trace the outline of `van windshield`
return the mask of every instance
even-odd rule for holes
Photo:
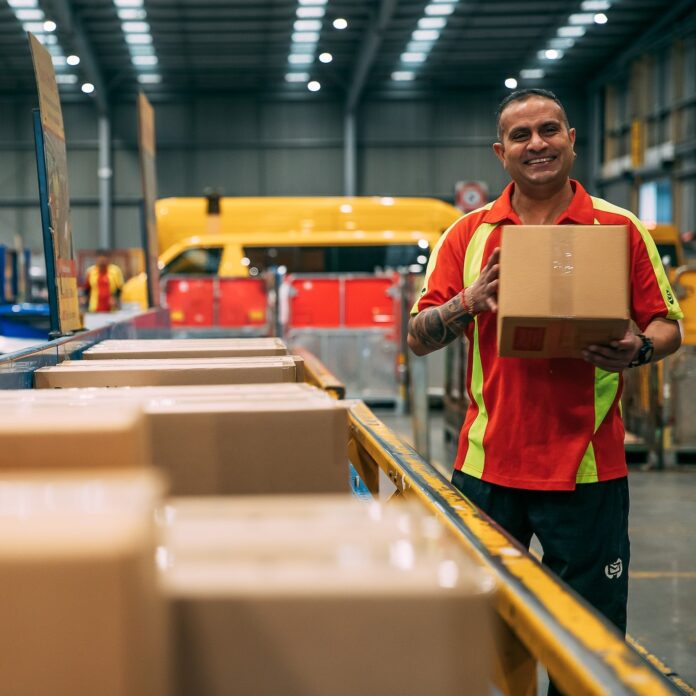
[[[260,272],[270,268],[285,266],[288,273],[373,273],[377,270],[406,268],[412,272],[422,272],[427,262],[428,250],[420,248],[417,244],[395,244],[391,245],[310,246],[303,247],[293,246],[266,246],[244,247],[244,254],[249,260],[249,268],[257,268]]]

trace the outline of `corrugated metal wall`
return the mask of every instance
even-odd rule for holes
[[[214,98],[181,103],[156,103],[158,188],[160,196],[200,195],[206,188],[213,188],[225,195],[341,195],[343,191],[343,104],[323,101],[269,101],[252,98]],[[432,100],[367,100],[360,108],[357,120],[358,152],[358,193],[365,195],[395,195],[434,196],[451,200],[456,180],[484,180],[493,196],[498,194],[508,180],[490,147],[495,138],[494,113],[500,94],[468,95]],[[41,249],[35,165],[31,124],[31,102],[0,102],[0,243],[12,243],[15,234],[21,235],[27,247]],[[93,248],[98,242],[97,117],[91,104],[65,104],[63,108],[67,142],[75,248]],[[138,246],[140,230],[139,209],[140,181],[134,104],[118,104],[112,113],[114,225],[115,247]],[[578,160],[575,175],[584,180],[588,168],[585,159],[586,103],[573,97],[566,104],[572,124],[578,128]]]

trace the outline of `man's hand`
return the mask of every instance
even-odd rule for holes
[[[475,314],[479,314],[488,311],[497,311],[497,296],[499,280],[499,271],[500,249],[496,248],[491,255],[477,280],[465,289],[465,298],[467,306],[472,309]]]
[[[591,345],[583,352],[583,356],[586,361],[597,367],[610,372],[620,372],[627,368],[629,364],[636,356],[642,345],[641,339],[635,334],[632,331],[628,330],[623,338],[617,341],[613,341],[608,345]]]
[[[484,312],[497,310],[497,300],[499,249],[495,248],[478,279],[468,287],[442,306],[425,309],[409,320],[407,342],[409,347],[417,355],[425,355],[447,345],[463,333],[468,323],[473,320],[473,316]]]

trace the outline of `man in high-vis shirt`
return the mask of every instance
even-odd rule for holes
[[[469,343],[467,382],[470,405],[461,432],[452,483],[526,547],[535,533],[544,549],[543,562],[625,633],[629,561],[627,472],[620,404],[623,369],[664,358],[679,348],[681,339],[678,321],[683,316],[663,269],[658,251],[647,230],[631,212],[589,195],[577,181],[568,178],[574,159],[575,129],[570,128],[564,108],[553,94],[544,90],[523,90],[509,94],[498,109],[498,140],[492,148],[512,180],[497,200],[460,218],[442,235],[431,256],[422,293],[411,312],[408,346],[419,356],[437,350],[464,333]],[[630,311],[640,333],[628,331],[623,338],[608,345],[589,345],[580,359],[525,359],[497,357],[496,318],[501,225],[591,224],[626,225],[630,236]]]
[[[105,250],[99,250],[97,254],[96,263],[86,270],[85,288],[88,299],[88,312],[108,312],[115,311],[119,306],[121,292],[124,284],[123,274],[119,266],[109,262],[109,252]]]

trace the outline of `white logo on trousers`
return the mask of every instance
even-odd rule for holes
[[[615,562],[610,563],[605,566],[604,570],[605,574],[608,579],[618,579],[622,575],[623,571],[623,566],[622,561],[619,557]]]

